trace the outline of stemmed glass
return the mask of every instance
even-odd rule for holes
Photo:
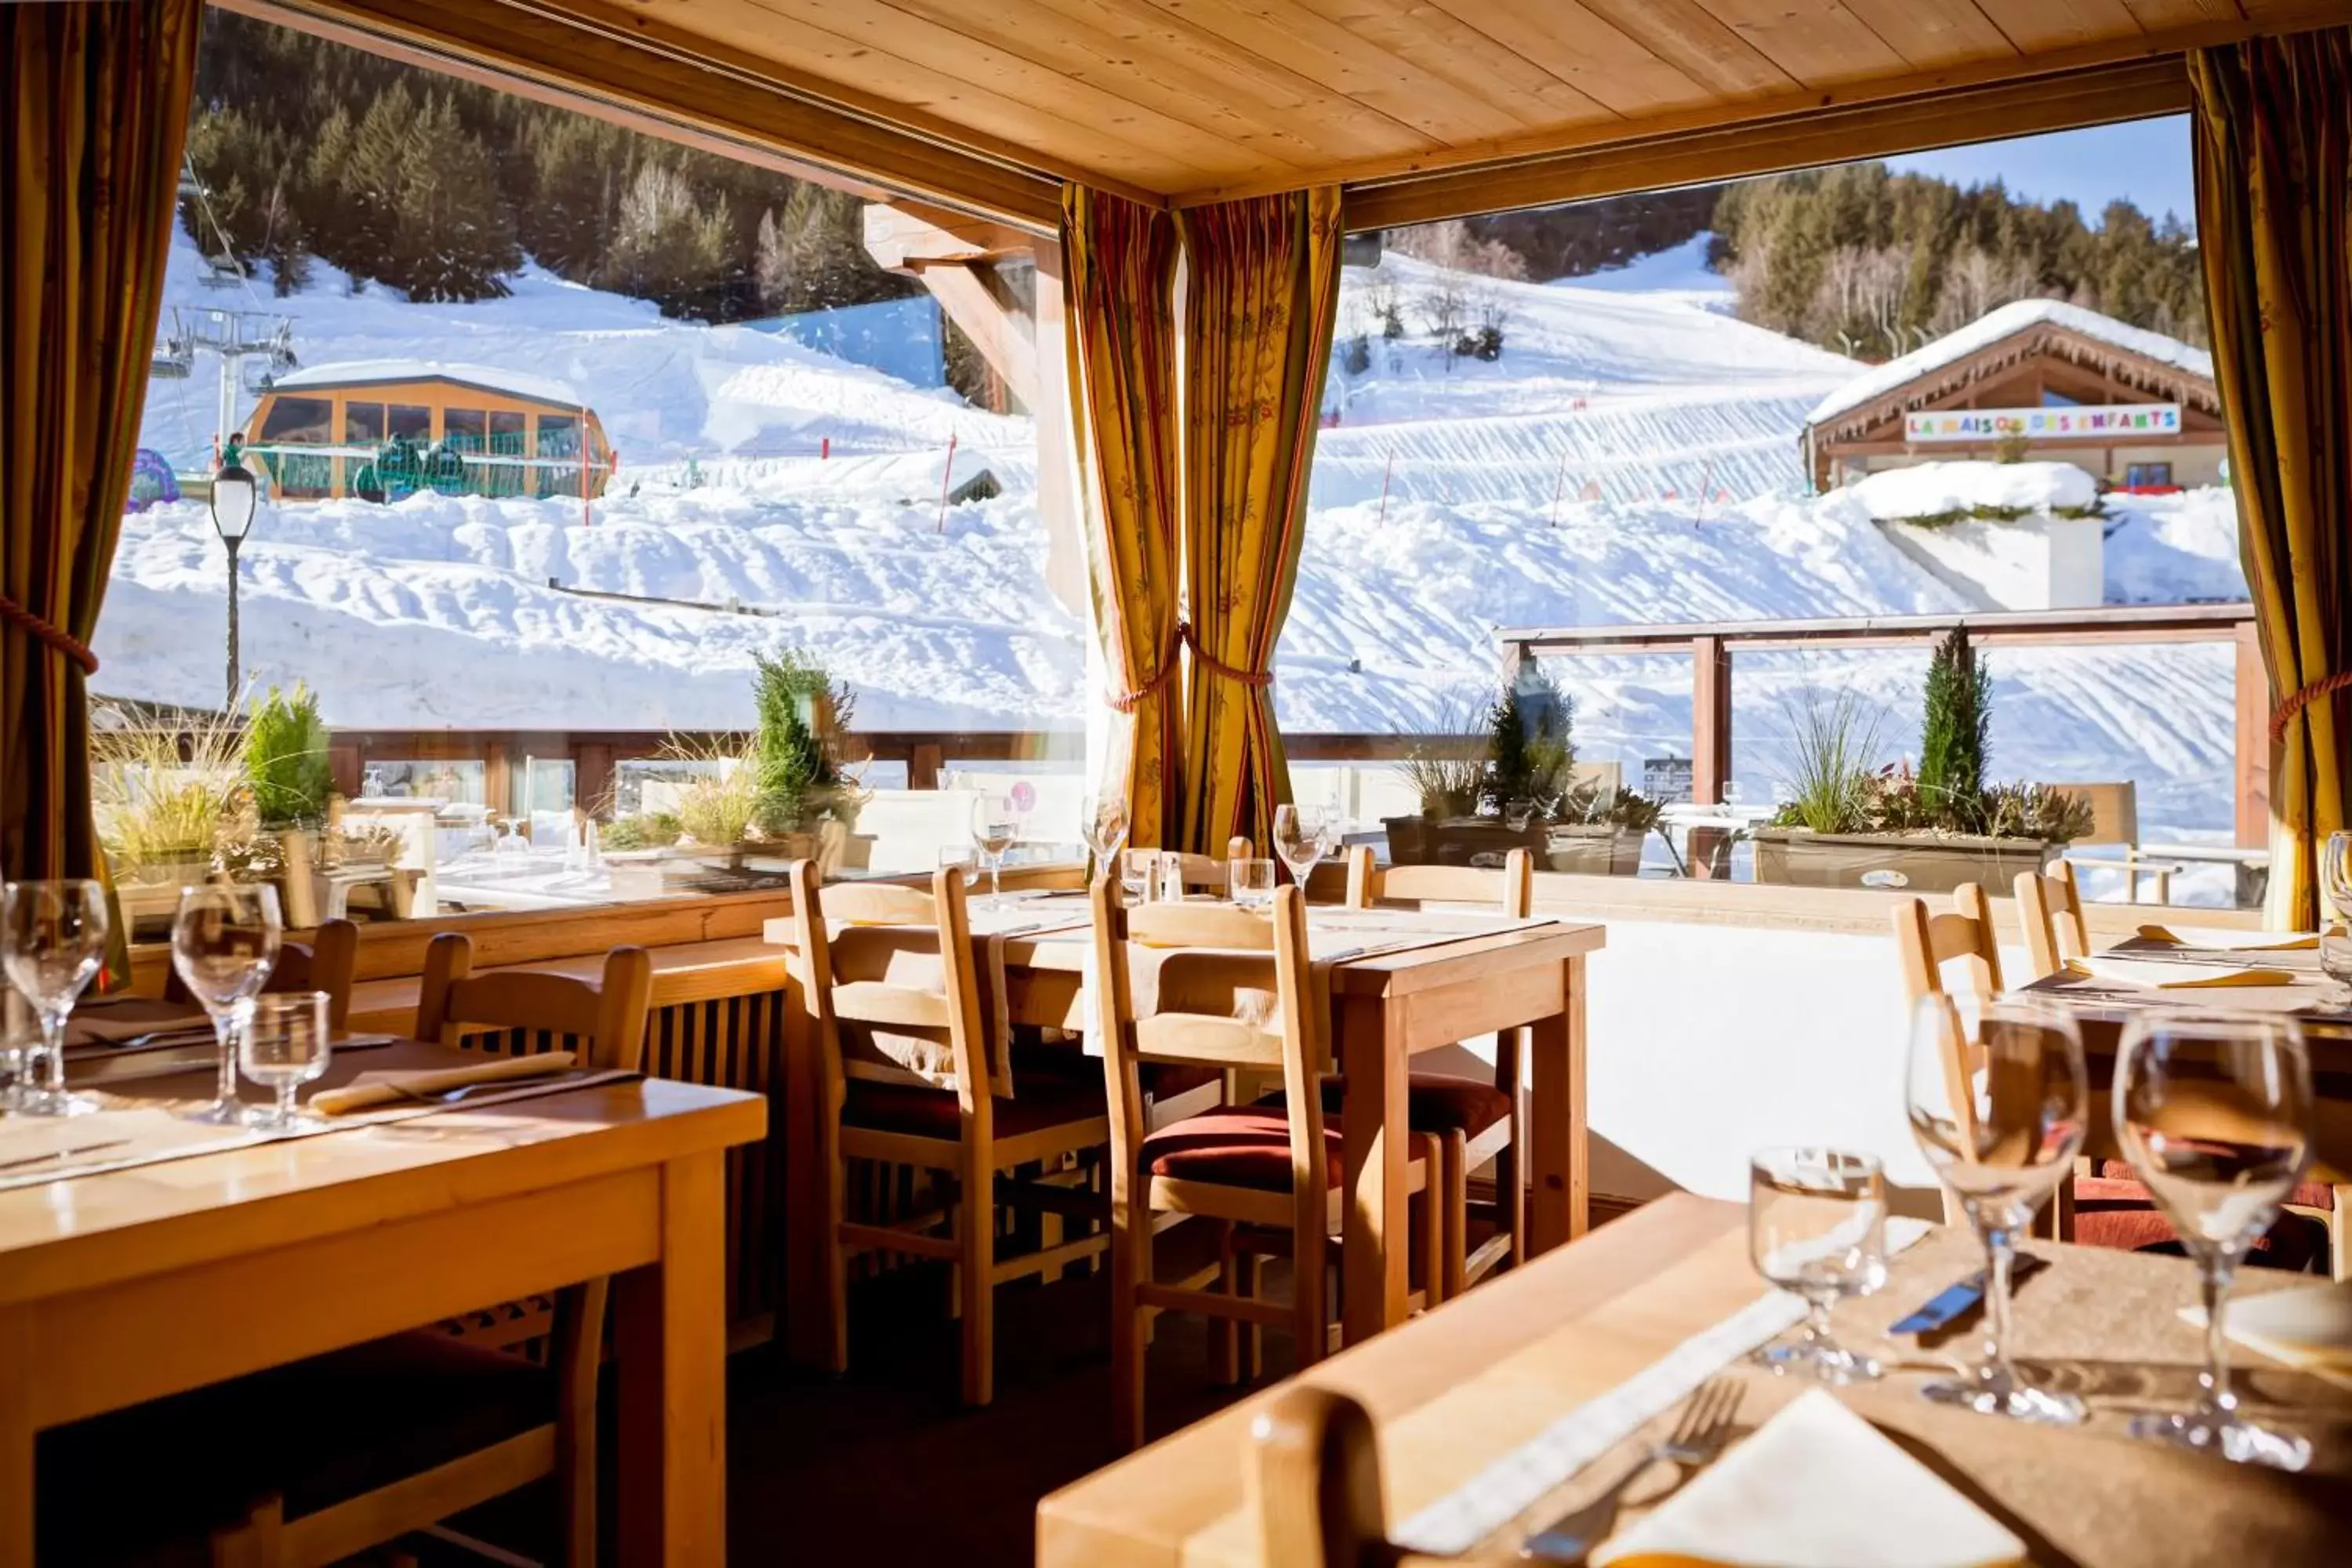
[[[1321,813],[1317,809],[1289,804],[1276,807],[1272,826],[1273,847],[1289,870],[1294,884],[1305,889],[1309,877],[1325,852],[1325,826]]]
[[[2126,1154],[2161,1207],[2200,1271],[2207,1360],[2196,1408],[2180,1414],[2139,1415],[2130,1426],[2134,1436],[2220,1455],[2229,1460],[2300,1470],[2309,1463],[2311,1445],[2302,1436],[2261,1426],[2241,1416],[2230,1384],[2224,1321],[2226,1300],[2237,1265],[2273,1221],[2306,1164],[2314,1112],[2307,1054],[2298,1026],[2284,1016],[2147,1013],[2131,1018],[2122,1036],[2114,1085],[2114,1123]]]
[[[183,889],[172,931],[173,963],[182,981],[211,1018],[219,1046],[216,1099],[189,1115],[192,1120],[221,1125],[240,1125],[248,1116],[238,1098],[236,1046],[254,998],[260,994],[279,952],[282,927],[276,889],[267,886],[209,884]]]
[[[1834,1385],[1878,1378],[1879,1363],[1838,1344],[1832,1334],[1829,1310],[1842,1297],[1874,1293],[1886,1279],[1885,1223],[1887,1205],[1882,1163],[1871,1155],[1822,1148],[1794,1147],[1765,1150],[1751,1158],[1749,1237],[1753,1265],[1768,1281],[1803,1299],[1809,1309],[1802,1339],[1793,1344],[1774,1344],[1757,1352],[1753,1359],[1779,1373],[1806,1375]]]
[[[1002,905],[1001,871],[1004,854],[1018,838],[1018,818],[1009,797],[1000,795],[983,795],[973,802],[971,829],[972,841],[991,879],[991,892],[987,906],[992,909]]]
[[[1088,847],[1094,855],[1096,874],[1108,874],[1116,865],[1130,827],[1125,801],[1116,796],[1087,796],[1082,805],[1082,831]]]
[[[304,992],[253,997],[245,1005],[246,1016],[238,1047],[245,1076],[274,1090],[274,1105],[251,1118],[255,1129],[277,1134],[302,1131],[324,1124],[321,1119],[295,1111],[295,1096],[299,1086],[324,1074],[331,1053],[329,995],[322,992]]]
[[[8,977],[37,1013],[42,1037],[37,1052],[28,1051],[9,1104],[16,1110],[32,1115],[73,1116],[98,1110],[95,1100],[68,1093],[64,1087],[66,1030],[73,1007],[103,963],[109,931],[109,911],[100,884],[89,879],[12,881],[0,895],[0,953]]]
[[[1976,1230],[1987,1251],[1986,1334],[1982,1361],[1972,1373],[1924,1384],[1925,1397],[1986,1414],[2050,1424],[2078,1424],[2086,1414],[2080,1399],[2025,1383],[2009,1358],[2011,1267],[2017,1241],[2040,1205],[2068,1173],[2084,1139],[2087,1107],[2087,1077],[2080,1033],[2071,1016],[2057,1008],[2029,1002],[1937,994],[1921,999],[1915,1013],[1906,1068],[1906,1107],[1914,1138]]]
[[[2352,1007],[2352,832],[2332,833],[2320,848],[2321,881],[2333,919],[2323,918],[2318,945],[2322,970],[2333,980],[2347,988],[2346,1005]]]

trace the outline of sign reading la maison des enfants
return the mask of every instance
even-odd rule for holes
[[[1905,440],[1909,443],[1980,443],[2017,437],[2032,440],[2096,439],[2110,440],[2176,436],[2181,433],[2181,409],[2178,404],[2080,405],[1936,411],[1906,415]]]

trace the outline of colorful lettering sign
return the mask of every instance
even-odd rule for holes
[[[1906,415],[1905,438],[1909,443],[1984,444],[2020,437],[2029,441],[2082,439],[2126,441],[2135,438],[2176,436],[2181,432],[2181,410],[2178,404],[1945,410]]]

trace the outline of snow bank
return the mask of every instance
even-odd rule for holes
[[[2015,301],[1993,310],[1973,322],[1849,381],[1812,408],[1807,423],[1819,423],[1873,401],[1924,374],[1966,357],[2031,327],[2042,324],[2057,326],[2162,363],[2209,383],[2214,375],[2210,353],[2165,335],[2129,325],[2087,309],[2059,300],[2039,299]]]
[[[2222,603],[2245,601],[2249,596],[2242,562],[2234,491],[2221,488],[2203,488],[2169,495],[2146,496],[2115,493],[2105,499],[2108,525],[2105,550],[2108,602],[2127,604]]]
[[[1875,473],[1834,493],[1830,501],[1858,509],[1864,516],[1882,521],[1905,521],[1985,508],[2045,512],[2089,508],[2099,500],[2097,482],[2089,473],[2069,463],[1967,461],[1928,463]]]

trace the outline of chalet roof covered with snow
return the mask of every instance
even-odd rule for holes
[[[2127,324],[2100,313],[2060,300],[2037,299],[2014,301],[1991,310],[1975,321],[1901,357],[1874,367],[1834,390],[1811,411],[1806,423],[1815,426],[1863,406],[2019,334],[2042,325],[2059,328],[2211,384],[2213,370],[2210,353],[2165,335]]]
[[[309,365],[273,379],[273,391],[298,391],[310,388],[395,384],[435,380],[467,385],[528,400],[573,407],[583,406],[582,396],[568,384],[551,377],[476,363],[416,360],[381,359]]]

